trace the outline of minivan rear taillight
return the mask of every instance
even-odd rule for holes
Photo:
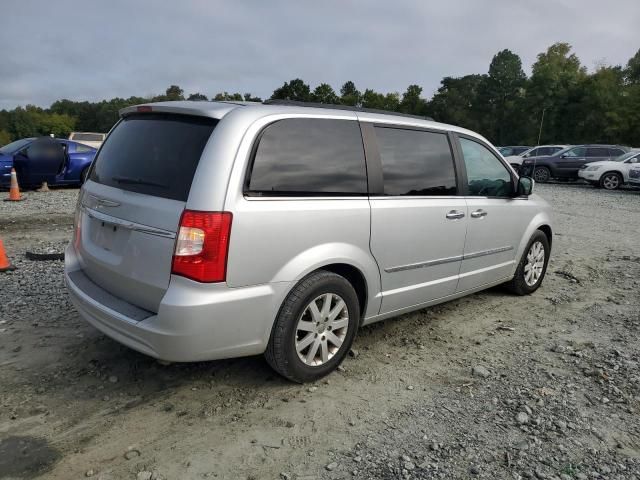
[[[172,274],[183,276],[201,282],[223,282],[226,278],[226,267],[230,232],[233,215],[229,212],[210,212],[185,210],[181,217],[172,265]]]

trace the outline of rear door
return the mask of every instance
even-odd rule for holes
[[[177,228],[201,154],[217,122],[210,118],[174,114],[146,113],[127,116],[113,130],[97,156],[87,182],[83,188],[75,245],[84,272],[91,280],[110,293],[144,309],[156,311],[169,282]]]
[[[611,160],[610,149],[606,147],[588,147],[587,149],[585,162],[583,164],[591,162]]]
[[[446,132],[382,125],[362,124],[367,140],[367,164],[379,166],[375,172],[369,171],[370,177],[378,175],[381,184],[370,194],[371,212],[371,250],[380,268],[383,295],[381,313],[386,313],[448,296],[455,292],[462,256],[467,223],[467,209],[465,200],[457,195],[457,180],[450,138]]]

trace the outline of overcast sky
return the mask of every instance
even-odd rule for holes
[[[46,107],[59,98],[93,101],[116,96],[144,96],[162,93],[171,84],[179,84],[187,93],[200,92],[210,97],[221,91],[238,92],[267,97],[285,81],[299,76],[313,87],[325,81],[338,90],[345,80],[353,80],[359,89],[372,88],[380,92],[403,91],[414,82],[424,87],[424,97],[431,97],[443,77],[486,72],[493,55],[506,47],[521,56],[527,75],[538,53],[557,41],[569,42],[589,71],[598,63],[623,64],[640,48],[640,0],[449,0],[442,2],[423,0],[390,0],[382,1],[318,0],[236,0],[230,1],[198,0],[164,1],[140,0],[0,0],[0,109],[31,103]]]

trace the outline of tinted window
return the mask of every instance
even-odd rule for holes
[[[309,119],[298,118],[282,120],[271,124],[263,131],[256,150],[248,191],[261,194],[308,195],[367,195],[367,183],[363,144],[359,125],[357,121],[322,119]]]
[[[45,140],[38,140],[30,144],[26,151],[27,157],[32,160],[39,159],[46,159],[61,158],[64,153],[64,146],[52,140]]]
[[[538,149],[538,151],[537,155],[540,156],[544,156],[551,155],[555,151],[553,148],[549,147],[542,147]]]
[[[95,150],[91,147],[81,144],[75,144],[75,152],[78,153],[84,153],[92,151],[94,151]]]
[[[102,134],[86,133],[75,133],[72,135],[72,139],[78,141],[82,142],[83,141],[88,141],[99,142],[104,140],[104,135]]]
[[[513,190],[511,176],[508,170],[496,156],[486,147],[474,141],[464,138],[460,138],[460,141],[467,173],[468,185],[468,195],[475,196],[495,196],[500,197],[511,196]]]
[[[612,148],[613,149],[609,149],[609,156],[613,157],[617,157],[624,154],[625,153],[624,151],[620,149]]]
[[[566,157],[584,157],[586,154],[586,148],[584,147],[576,147],[566,151],[563,155]]]
[[[116,126],[107,139],[95,161],[90,179],[99,183],[135,192],[177,200],[186,201],[197,165],[203,150],[218,120],[211,118],[164,114],[141,114],[126,117]]]
[[[585,154],[589,157],[608,157],[609,155],[609,151],[607,148],[601,147],[591,147],[587,149],[587,154]]]
[[[375,131],[381,157],[385,195],[456,195],[456,180],[453,159],[447,135],[443,133],[435,133],[422,131],[380,127],[376,127]]]
[[[11,154],[19,150],[32,141],[34,139],[21,139],[8,144],[0,148],[0,154]]]

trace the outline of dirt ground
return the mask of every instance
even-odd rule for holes
[[[0,235],[17,270],[0,276],[0,478],[101,479],[336,479],[341,478],[640,479],[640,190],[608,192],[577,184],[539,185],[536,191],[552,203],[556,220],[552,257],[543,287],[531,297],[515,297],[499,288],[363,328],[341,370],[313,385],[295,385],[274,374],[261,357],[192,364],[162,365],[107,338],[81,320],[67,300],[60,261],[33,261],[25,259],[25,251],[60,252],[70,237],[76,190],[60,190],[45,194],[33,193],[19,205],[0,202]]]

